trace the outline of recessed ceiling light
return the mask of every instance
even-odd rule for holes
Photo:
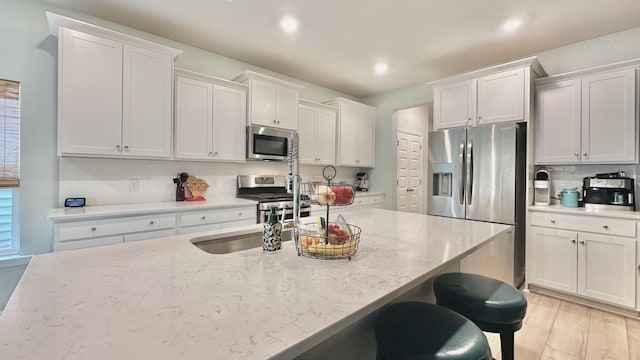
[[[502,25],[502,26],[505,31],[512,31],[516,29],[521,25],[521,21],[518,19],[512,19],[507,21]]]
[[[381,75],[382,75],[387,73],[389,69],[389,65],[386,63],[384,62],[380,62],[374,65],[374,70],[376,74]]]
[[[294,33],[297,31],[298,27],[298,21],[295,17],[291,16],[286,16],[282,18],[280,22],[280,26],[284,32],[289,33]]]

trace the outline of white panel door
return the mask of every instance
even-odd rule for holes
[[[176,146],[175,157],[178,159],[210,159],[209,154],[213,151],[212,136],[213,131],[212,127],[213,99],[213,85],[207,82],[178,76],[176,76]]]
[[[434,126],[436,130],[457,127],[469,126],[474,124],[476,103],[476,95],[475,80],[466,81],[442,86],[434,89]]]
[[[397,187],[396,192],[397,196],[396,203],[396,209],[402,211],[419,213],[422,211],[421,207],[422,169],[421,165],[422,161],[422,135],[404,130],[398,130],[397,135]]]
[[[335,165],[336,133],[336,112],[327,110],[318,109],[316,120],[316,132],[317,136],[316,145],[316,154],[318,159],[317,163],[321,165]]]
[[[124,45],[123,78],[123,128],[122,132],[123,144],[122,154],[125,156],[167,158],[171,157],[172,123],[172,69],[173,63],[171,57],[146,50]]]
[[[579,267],[578,274],[578,293],[597,299],[629,307],[635,307],[636,289],[636,239],[592,234],[588,233],[579,233],[578,260]]]
[[[276,127],[283,128],[294,130],[298,130],[298,92],[297,90],[279,86],[277,90],[276,105]]]
[[[531,249],[532,253],[529,259],[532,259],[530,279],[530,283],[541,285],[556,289],[575,293],[577,289],[577,233],[572,231],[550,229],[532,226],[530,232]]]
[[[277,126],[276,119],[276,109],[277,87],[273,84],[252,78],[250,88],[251,93],[250,106],[250,123],[254,124],[274,127]]]
[[[487,124],[501,122],[519,121],[524,120],[524,68],[520,68],[482,77],[477,80],[477,120],[476,124]]]
[[[244,162],[246,158],[246,91],[219,85],[213,85],[213,145],[211,158],[215,160],[224,161]]]
[[[581,151],[581,79],[573,79],[540,85],[536,87],[536,96],[535,115],[536,119],[535,130],[535,160],[537,164],[562,164],[579,162]]]
[[[301,164],[313,165],[317,163],[316,146],[316,110],[311,107],[303,105],[299,105],[299,119],[298,123],[299,145],[299,160]]]
[[[60,104],[58,124],[58,154],[120,155],[122,130],[122,47],[120,43],[61,27],[59,38],[62,44],[59,60],[60,67],[59,90]]]
[[[635,69],[626,69],[586,77],[582,78],[582,161],[593,163],[618,162],[635,162],[637,158],[635,101],[636,97]]]

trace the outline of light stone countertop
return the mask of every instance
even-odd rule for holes
[[[640,212],[636,211],[621,211],[609,210],[587,211],[584,207],[572,208],[565,207],[561,205],[531,205],[527,207],[530,211],[550,212],[577,215],[582,215],[598,217],[609,217],[634,220],[640,220]]]
[[[362,228],[361,245],[352,260],[320,260],[297,256],[293,242],[286,242],[278,253],[265,253],[259,248],[223,255],[208,254],[193,246],[189,240],[196,235],[182,235],[165,238],[39,255],[35,255],[0,318],[0,352],[2,359],[173,359],[290,359],[323,341],[433,276],[440,266],[468,254],[497,235],[512,230],[512,226],[375,209],[362,209],[350,212],[347,221]]]
[[[185,201],[123,204],[113,205],[88,206],[77,208],[61,208],[53,209],[49,214],[48,219],[55,222],[88,219],[113,216],[140,215],[148,215],[161,213],[191,211],[210,209],[220,209],[239,206],[256,206],[256,201],[232,197],[226,198],[217,198],[212,200],[200,201]]]

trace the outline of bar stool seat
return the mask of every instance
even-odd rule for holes
[[[482,332],[474,323],[457,313],[438,305],[420,302],[403,302],[390,305],[379,312],[375,325],[375,335],[377,343],[377,360],[491,360],[491,352],[486,338]]]
[[[527,302],[523,294],[512,286],[501,281],[476,274],[460,273],[447,273],[437,277],[434,282],[434,290],[437,304],[448,308],[470,319],[484,331],[499,333],[501,338],[502,359],[513,359],[514,333],[522,327],[522,322],[526,314]]]

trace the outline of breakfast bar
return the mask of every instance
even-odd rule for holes
[[[362,228],[360,247],[351,260],[321,260],[298,256],[293,243],[285,242],[281,251],[266,254],[259,248],[223,254],[209,254],[194,246],[190,240],[205,233],[185,235],[34,256],[18,286],[0,318],[0,354],[9,359],[292,359],[350,326],[434,276],[446,265],[463,257],[500,235],[513,230],[512,226],[376,209],[360,209],[345,214],[349,222]]]

